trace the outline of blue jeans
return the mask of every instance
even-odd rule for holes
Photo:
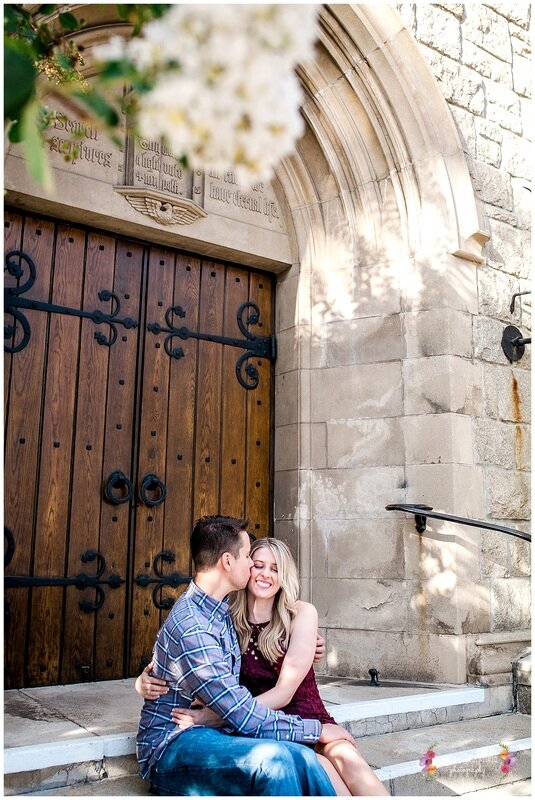
[[[160,795],[237,796],[336,796],[335,791],[326,773],[319,763],[313,749],[293,742],[284,743],[269,739],[257,739],[227,735],[211,728],[191,728],[170,742],[157,763],[151,770],[150,778],[153,789]]]

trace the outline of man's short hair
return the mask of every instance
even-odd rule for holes
[[[191,536],[190,543],[191,553],[196,571],[211,568],[215,565],[223,553],[228,552],[237,558],[242,543],[240,532],[247,529],[249,519],[238,519],[230,517],[214,515],[215,516],[204,516],[196,521]]]

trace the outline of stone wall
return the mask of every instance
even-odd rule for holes
[[[404,4],[397,7],[416,39],[438,82],[457,125],[477,196],[482,203],[490,235],[485,261],[477,267],[478,313],[471,316],[472,344],[471,362],[478,369],[483,401],[472,416],[474,463],[481,466],[483,494],[482,510],[484,517],[497,523],[528,530],[527,521],[530,517],[530,345],[522,359],[511,366],[499,345],[504,327],[513,323],[528,337],[531,330],[531,296],[517,298],[513,314],[510,309],[512,294],[532,289],[529,280],[531,261],[531,185],[533,110],[531,103],[532,69],[529,28],[531,4],[501,2],[484,4]],[[490,597],[490,632],[528,629],[530,616],[530,544],[492,532],[482,532],[479,555],[481,584]]]
[[[529,352],[512,367],[499,345],[505,325],[515,323],[526,333],[530,328],[530,296],[517,299],[515,313],[508,310],[514,293],[528,289],[530,225],[528,98],[528,6],[398,5],[402,23],[399,28],[389,7],[332,7],[325,28],[355,39],[334,68],[334,46],[318,53],[308,117],[311,133],[299,147],[315,189],[293,198],[287,189],[290,219],[302,240],[299,262],[278,278],[277,323],[280,356],[276,365],[275,454],[275,534],[290,544],[299,560],[303,594],[317,605],[327,641],[327,672],[366,677],[369,666],[378,668],[384,678],[501,683],[510,681],[510,661],[529,638],[529,544],[501,534],[429,521],[424,536],[416,535],[413,519],[384,511],[389,502],[424,502],[444,512],[525,528],[529,515]],[[471,186],[456,197],[457,225],[463,226],[463,199],[476,192],[480,224],[472,240],[488,243],[480,256],[476,248],[452,246],[451,221],[437,148],[449,157],[456,143],[434,142],[428,128],[441,127],[441,104],[410,66],[419,48],[457,126],[463,162],[468,165]],[[333,129],[344,113],[353,119],[358,136],[342,130],[335,145],[318,123],[323,106]],[[413,115],[403,128],[406,98],[413,98]],[[387,96],[397,120],[391,118],[379,92]]]

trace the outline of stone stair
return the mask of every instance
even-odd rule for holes
[[[383,682],[382,687],[369,687],[357,680],[319,676],[320,691],[333,716],[358,738],[360,750],[394,796],[473,796],[484,800],[485,792],[492,789],[493,797],[530,795],[530,717],[504,709],[505,694],[474,686],[440,686]],[[51,795],[142,796],[148,794],[148,785],[138,777],[133,743],[140,705],[130,680],[6,692],[4,795]],[[503,742],[518,756],[514,769],[505,778],[501,774],[499,753]],[[418,760],[432,745],[435,752],[436,777],[432,780],[423,772]]]

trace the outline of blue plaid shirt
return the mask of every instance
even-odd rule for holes
[[[178,599],[158,634],[153,652],[154,676],[167,680],[169,687],[168,693],[154,700],[145,700],[142,710],[137,738],[137,756],[142,777],[147,777],[169,743],[182,733],[171,719],[171,710],[175,707],[190,707],[193,698],[197,698],[218,713],[229,724],[221,730],[226,733],[236,732],[245,736],[310,743],[317,742],[321,732],[321,723],[317,720],[309,720],[269,709],[256,701],[247,689],[239,684],[241,656],[237,638],[226,602],[216,600],[204,592],[192,581],[184,594]]]

